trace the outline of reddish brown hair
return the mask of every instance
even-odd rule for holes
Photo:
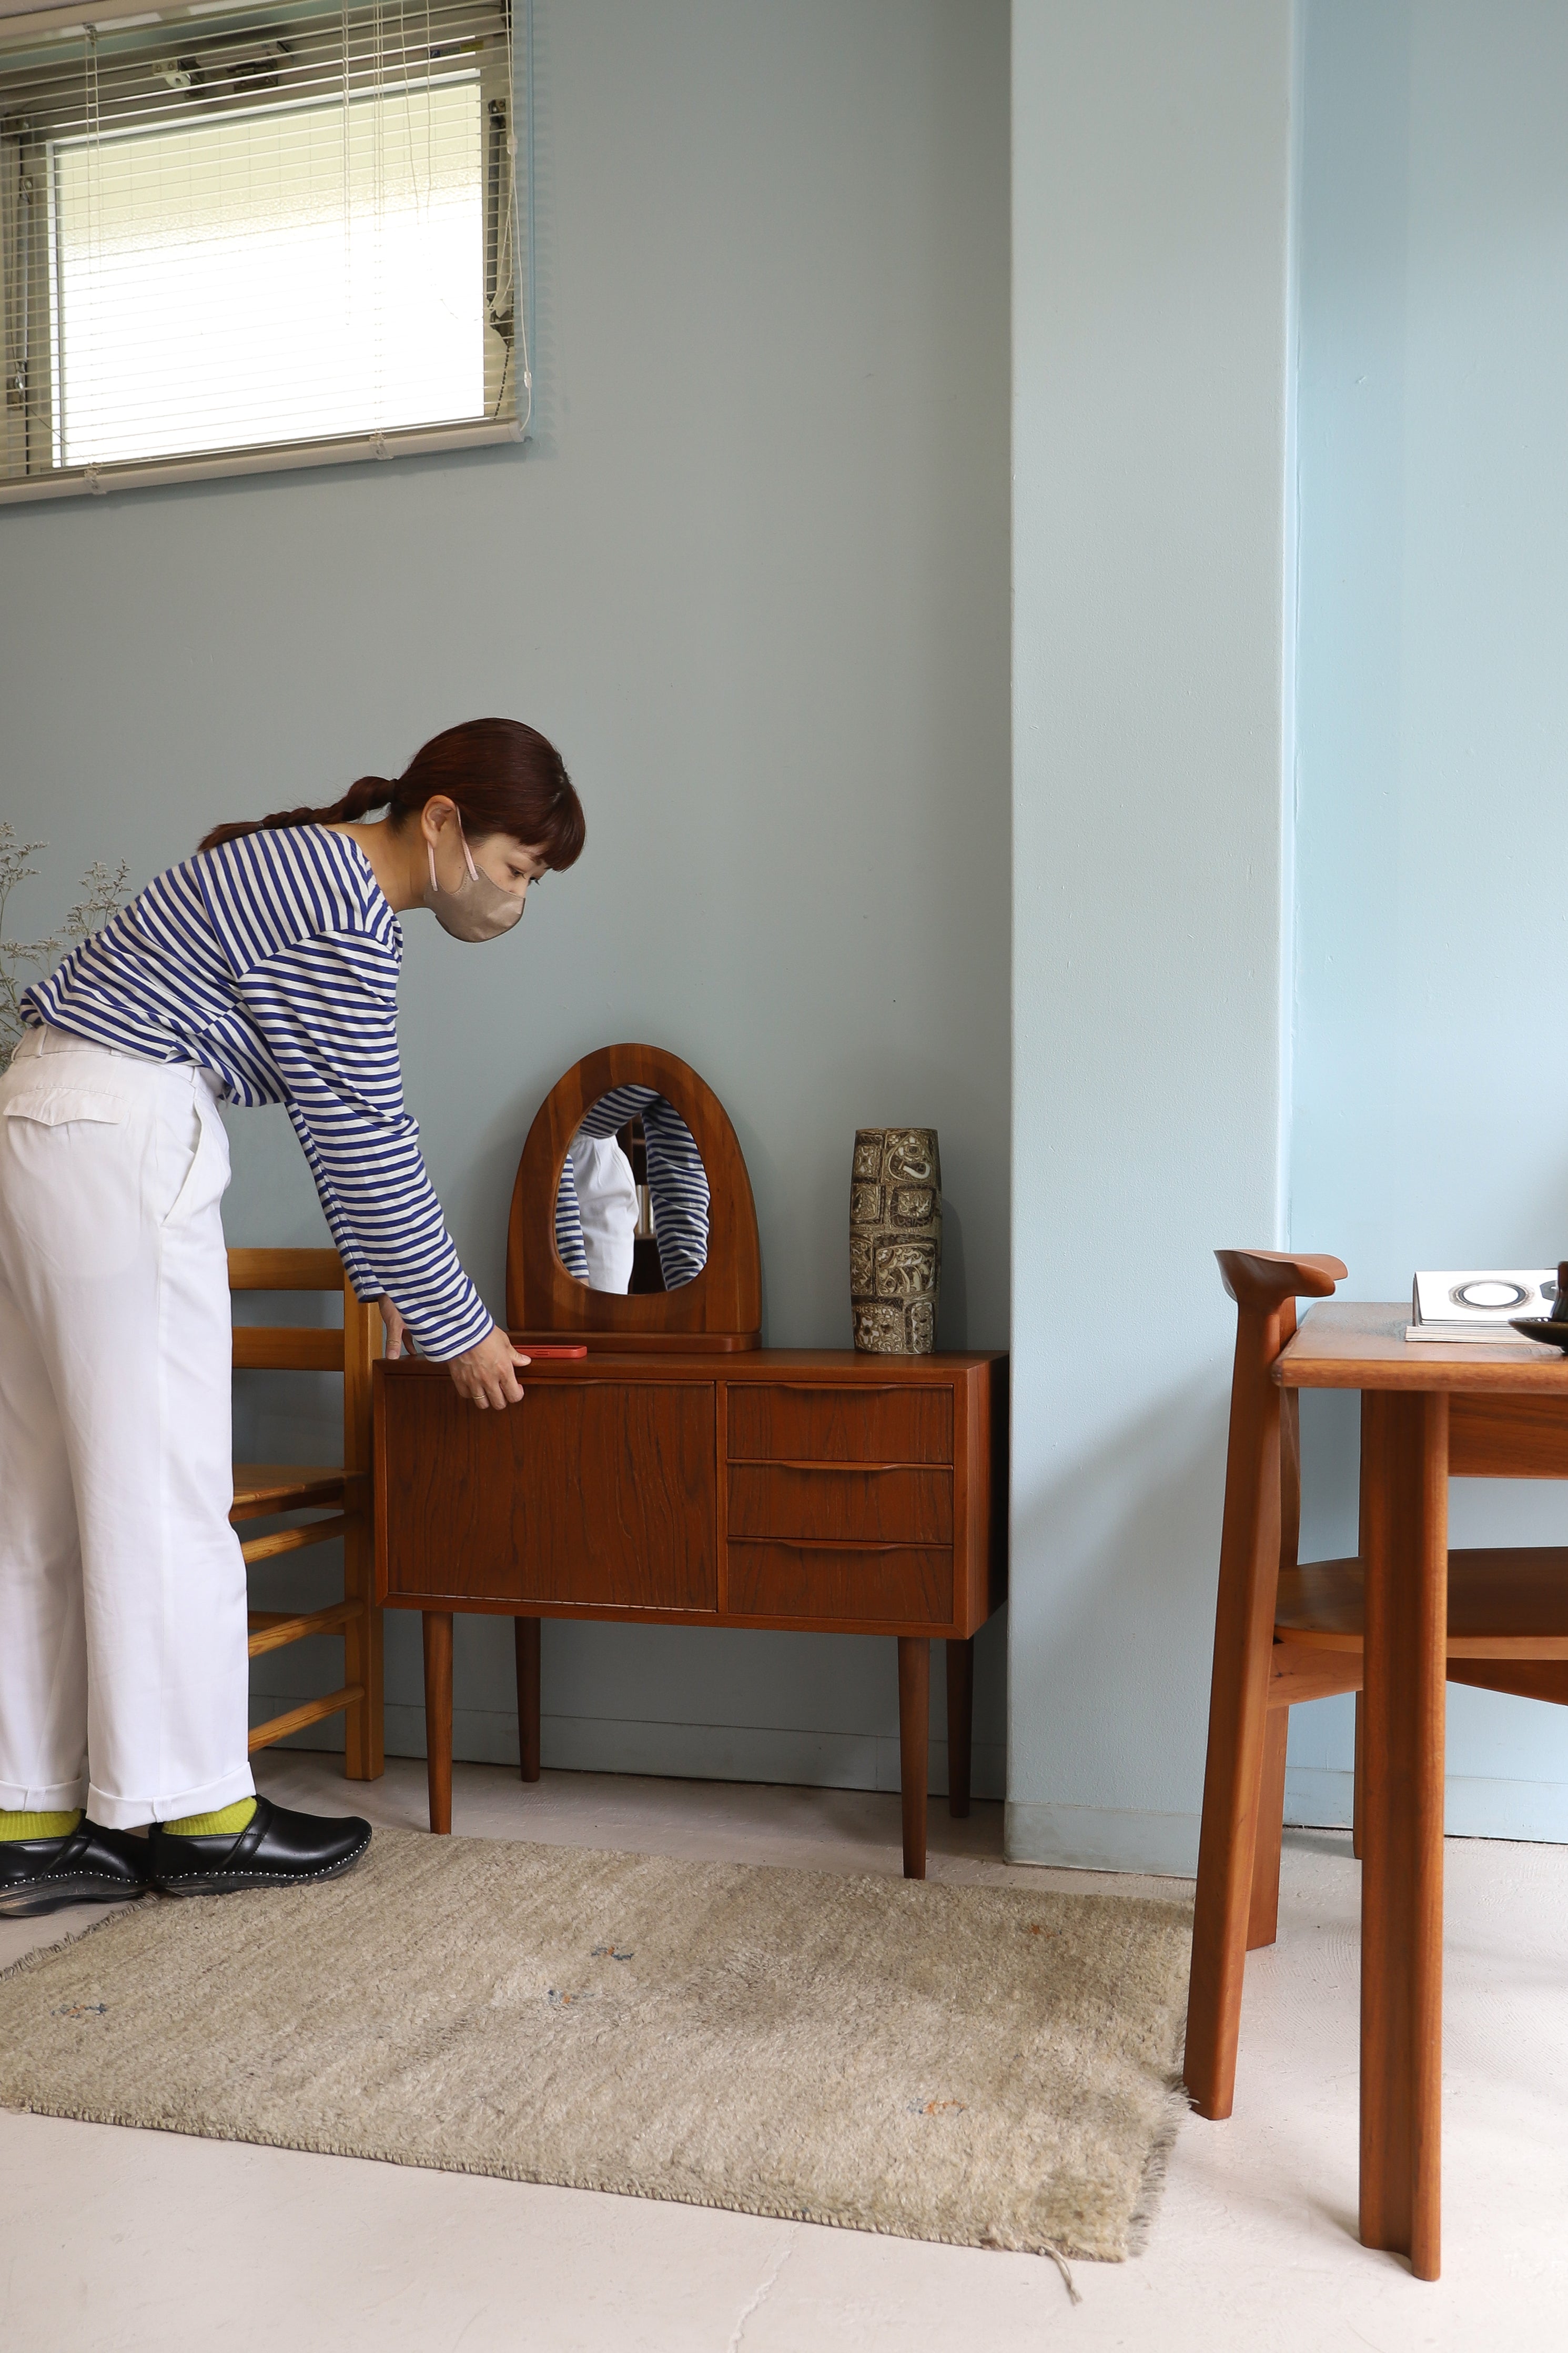
[[[424,744],[399,778],[361,777],[335,805],[321,808],[302,807],[215,827],[198,845],[204,852],[256,830],[353,821],[385,807],[395,827],[417,817],[431,797],[444,795],[455,803],[470,840],[501,833],[542,854],[552,870],[569,868],[580,856],[586,835],[582,806],[559,754],[544,736],[522,723],[489,717],[449,728]]]

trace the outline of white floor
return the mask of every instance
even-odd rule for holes
[[[0,2113],[0,2342],[20,2353],[889,2353],[920,2345],[963,2353],[1049,2347],[1287,2353],[1330,2348],[1534,2353],[1568,2338],[1568,1848],[1448,1842],[1444,2279],[1430,2286],[1355,2242],[1357,1871],[1342,1837],[1288,1833],[1280,1942],[1250,1961],[1236,2117],[1184,2126],[1148,2253],[1124,2266],[1077,2265],[1076,2309],[1049,2263],[630,2200]],[[458,1767],[454,1820],[458,1832],[850,1870],[898,1870],[897,1797],[560,1774],[528,1790],[500,1767]],[[263,1785],[279,1799],[423,1827],[423,1767],[396,1760],[380,1785],[350,1788],[325,1757],[274,1755],[263,1760]],[[1029,1884],[1179,1886],[1010,1869],[1000,1862],[1000,1809],[953,1826],[934,1804],[932,1876]],[[0,1966],[95,1915],[0,1926]]]

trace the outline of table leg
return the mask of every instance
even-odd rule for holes
[[[425,1611],[423,1620],[429,1820],[432,1832],[449,1835],[451,1828],[452,1721],[452,1612]]]
[[[973,1669],[973,1638],[966,1640],[947,1639],[944,1643],[945,1658],[949,1794],[948,1804],[950,1818],[967,1819],[971,1805]]]
[[[514,1621],[515,1651],[521,1780],[528,1783],[538,1782],[541,1771],[540,1725],[541,1710],[541,1620],[536,1617],[519,1616]]]
[[[1443,1832],[1447,1545],[1447,1511],[1448,1403],[1447,1395],[1382,1391],[1366,1395],[1363,1438],[1368,1452],[1364,1496],[1365,1673],[1363,1731],[1360,2236],[1366,2245],[1407,2253],[1415,2276],[1432,2281],[1439,2273]]]
[[[930,1641],[928,1637],[898,1637],[903,1868],[905,1878],[922,1879],[926,1876],[928,1769],[929,1764]]]

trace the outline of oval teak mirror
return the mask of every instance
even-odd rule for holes
[[[754,1348],[760,1342],[760,1260],[754,1204],[742,1155],[724,1107],[694,1071],[663,1049],[627,1044],[604,1050],[579,1061],[552,1090],[532,1124],[520,1161],[509,1228],[507,1300],[509,1327],[522,1340],[572,1337],[601,1349],[735,1350]]]

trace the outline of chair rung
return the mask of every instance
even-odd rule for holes
[[[341,1328],[237,1325],[233,1327],[233,1363],[237,1368],[342,1372],[344,1364],[344,1335]]]
[[[336,1250],[326,1249],[280,1249],[253,1250],[236,1248],[227,1251],[229,1289],[233,1292],[279,1292],[342,1291],[344,1278],[343,1267]]]
[[[1447,1654],[1452,1659],[1546,1662],[1568,1660],[1568,1548],[1553,1547],[1458,1548],[1449,1554]],[[1360,1562],[1351,1558],[1287,1567],[1280,1573],[1275,1633],[1279,1644],[1355,1654],[1363,1648],[1364,1582]]]
[[[1311,1646],[1298,1641],[1275,1641],[1272,1651],[1267,1704],[1270,1709],[1293,1706],[1320,1697],[1337,1695],[1363,1687],[1363,1651]]]
[[[257,1611],[248,1612],[248,1653],[253,1658],[311,1636],[340,1631],[365,1608],[363,1603],[352,1597],[344,1600],[313,1611],[300,1613]]]
[[[241,1547],[243,1556],[247,1564],[303,1549],[337,1536],[354,1522],[354,1515],[340,1513],[302,1526],[292,1527],[266,1535],[244,1541]]]
[[[294,1732],[342,1710],[364,1695],[363,1684],[355,1683],[308,1703],[253,1728],[248,1736],[247,1753],[253,1754]]]
[[[351,1499],[347,1491],[349,1474],[339,1465],[237,1463],[233,1470],[234,1501],[229,1514],[231,1524],[301,1508],[319,1508],[347,1504]]]

